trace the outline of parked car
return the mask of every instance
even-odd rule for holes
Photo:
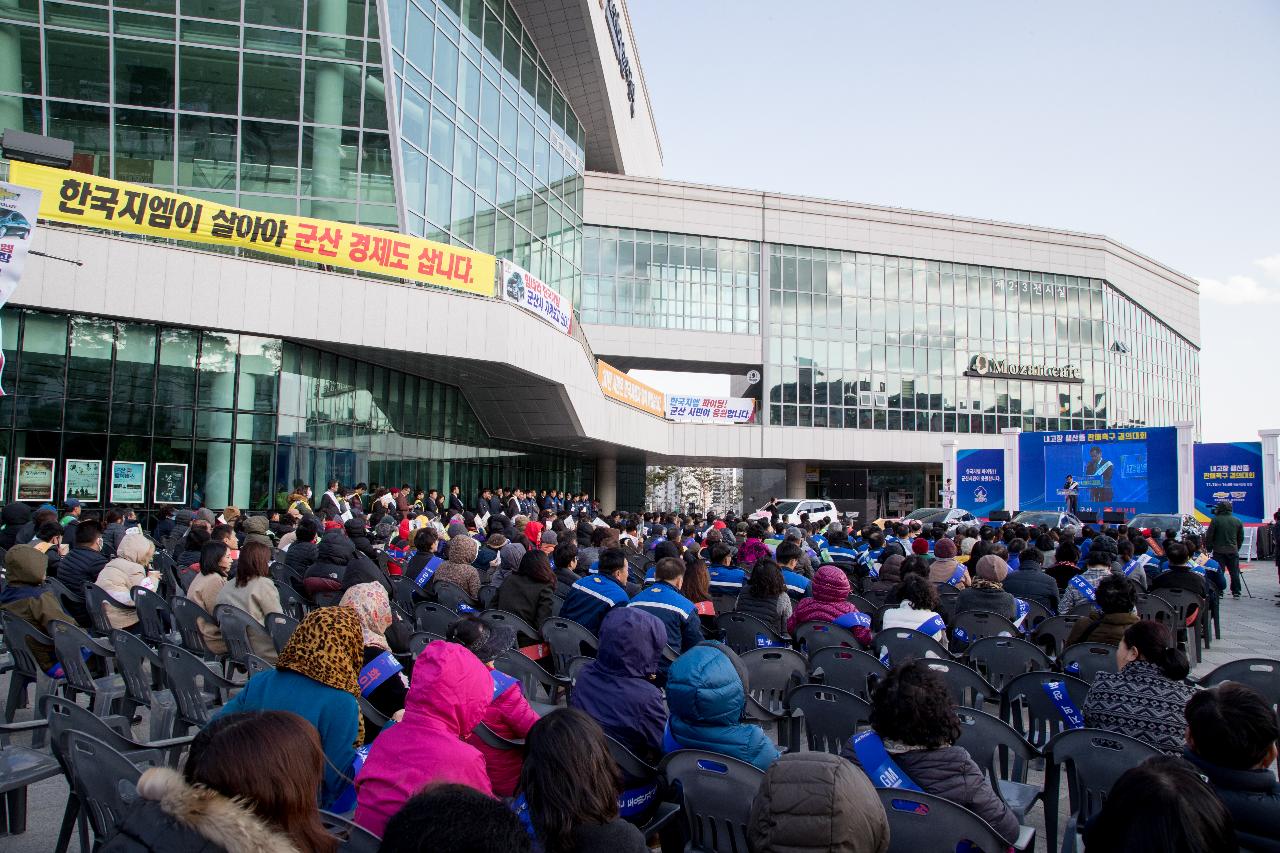
[[[831,500],[819,499],[788,499],[779,500],[777,510],[779,516],[789,525],[798,525],[800,521],[800,515],[804,513],[808,515],[810,521],[818,521],[824,518],[829,518],[833,520],[840,519],[844,517]],[[749,516],[750,521],[771,518],[768,508],[762,507]]]
[[[32,227],[30,222],[18,211],[10,209],[0,209],[0,237],[20,237],[25,238],[29,236]]]
[[[1147,513],[1137,515],[1127,523],[1127,527],[1138,530],[1148,529],[1155,535],[1159,535],[1169,530],[1177,530],[1177,539],[1180,540],[1189,533],[1201,537],[1204,533],[1204,527],[1192,514],[1162,513]]]
[[[1037,527],[1041,525],[1061,529],[1071,527],[1078,529],[1083,529],[1083,524],[1074,514],[1058,511],[1021,511],[1010,521],[1030,527]]]

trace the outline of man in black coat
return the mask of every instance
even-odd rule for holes
[[[83,588],[86,583],[95,582],[107,559],[102,553],[102,528],[96,520],[88,519],[76,524],[74,546],[58,564],[58,578],[68,589],[72,597],[66,604],[68,614],[74,617],[81,626],[88,628],[90,624],[89,615],[85,605]]]
[[[455,484],[451,487],[448,499],[448,509],[450,513],[464,514],[466,510],[464,503],[460,495],[460,486]]]
[[[1180,542],[1171,542],[1165,548],[1165,554],[1170,568],[1156,577],[1149,585],[1149,592],[1156,593],[1163,589],[1183,589],[1194,593],[1202,598],[1208,597],[1204,578],[1188,566],[1189,554],[1187,546]]]
[[[1017,598],[1036,602],[1047,608],[1050,614],[1057,614],[1059,602],[1059,591],[1055,579],[1046,573],[1042,564],[1042,555],[1036,548],[1028,548],[1022,552],[1018,571],[1009,574],[1003,584],[1004,590]]]

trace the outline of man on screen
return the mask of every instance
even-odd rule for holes
[[[1115,470],[1112,462],[1103,459],[1101,447],[1094,445],[1089,450],[1090,459],[1086,466],[1085,472],[1093,484],[1101,482],[1101,485],[1090,485],[1090,498],[1092,502],[1107,502],[1113,500],[1112,478]]]
[[[1078,484],[1070,473],[1066,477],[1063,488],[1063,493],[1068,512],[1073,515],[1077,514],[1078,508]]]

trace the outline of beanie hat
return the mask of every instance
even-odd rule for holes
[[[1002,584],[1009,573],[1009,567],[1005,560],[994,554],[988,554],[979,559],[976,568],[976,575],[978,579]]]
[[[819,601],[846,601],[851,591],[850,583],[844,571],[834,566],[821,566],[815,574],[812,584],[812,597]]]
[[[936,557],[940,559],[951,559],[956,557],[957,553],[957,549],[953,540],[949,538],[942,538],[935,543],[934,552]]]
[[[916,555],[924,555],[928,553],[929,549],[928,542],[922,537],[917,537],[912,542],[912,552]]]
[[[1092,541],[1090,549],[1090,553],[1107,553],[1118,557],[1118,545],[1115,539],[1106,535],[1097,535]]]

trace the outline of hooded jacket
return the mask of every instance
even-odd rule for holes
[[[472,599],[478,598],[480,583],[479,573],[472,564],[476,558],[479,547],[478,543],[471,537],[464,535],[449,539],[447,546],[448,561],[439,566],[432,578],[432,582],[443,580],[457,585],[464,589]]]
[[[378,561],[378,555],[372,544],[368,534],[368,529],[363,521],[359,519],[351,518],[344,523],[344,530],[352,543],[356,551],[367,557],[376,565]]]
[[[714,645],[703,644],[689,650],[672,663],[668,673],[667,700],[670,711],[669,732],[676,748],[701,749],[733,757],[765,770],[778,758],[778,751],[759,726],[740,722],[747,701],[741,676],[727,655]]]
[[[35,536],[34,527],[31,521],[32,511],[28,505],[15,502],[4,506],[0,513],[0,522],[4,523],[0,531],[0,548],[6,549],[18,544],[28,543]]]
[[[140,534],[122,536],[115,558],[108,562],[99,574],[96,584],[103,589],[116,601],[131,606],[133,602],[131,589],[135,586],[142,586],[152,591],[157,588],[158,582],[147,575],[148,568],[142,562],[147,557],[153,546],[147,538]],[[126,629],[139,621],[135,613],[110,607],[105,611],[112,628]]]
[[[1208,779],[1210,785],[1233,817],[1241,848],[1262,853],[1280,853],[1280,783],[1272,769],[1239,770],[1224,767],[1208,762],[1189,749],[1183,749],[1183,757],[1192,764],[1197,772]]]
[[[7,582],[0,594],[0,609],[16,616],[44,633],[49,634],[48,622],[56,619],[75,624],[75,620],[64,611],[57,596],[46,583],[47,562],[43,554],[30,545],[15,545],[8,550],[4,558]],[[43,670],[47,671],[57,663],[52,645],[28,641],[28,645]]]
[[[66,556],[60,561],[58,578],[68,589],[74,599],[70,604],[69,612],[80,625],[85,626],[90,624],[84,600],[83,586],[87,583],[93,583],[107,563],[107,559],[101,552],[85,547],[72,547]]]
[[[299,541],[295,540],[285,553],[284,565],[301,576],[308,576],[311,567],[318,558],[318,544],[314,541]]]
[[[579,671],[570,699],[570,706],[582,710],[598,722],[605,733],[617,740],[638,756],[647,760],[661,754],[663,734],[669,714],[661,692],[654,682],[667,638],[665,627],[657,617],[638,609],[620,607],[609,611],[601,625],[600,645],[596,659]]]
[[[463,740],[483,721],[493,695],[493,682],[488,670],[471,651],[460,645],[438,641],[429,644],[416,660],[402,722],[383,731],[375,741],[355,782],[358,797],[354,821],[378,836],[382,834],[389,819],[411,797],[431,782],[453,782],[470,786],[489,796],[493,792],[483,754]]]
[[[752,804],[746,832],[750,849],[775,853],[885,853],[889,849],[890,833],[888,819],[875,790],[866,776],[841,757],[821,752],[801,752],[783,756],[769,768]]]
[[[101,848],[102,853],[169,853],[174,850],[199,853],[298,853],[298,849],[287,835],[258,816],[243,801],[229,798],[207,787],[189,784],[178,772],[166,767],[155,767],[145,771],[138,780],[137,789],[140,799],[124,817],[116,835]]]
[[[342,583],[352,556],[355,551],[354,546],[342,531],[332,530],[325,533],[317,545],[315,559],[306,571],[305,578],[322,578]]]
[[[270,523],[266,516],[252,516],[244,519],[242,526],[244,534],[244,543],[257,542],[271,548],[275,549],[275,543],[270,534]]]
[[[488,728],[501,737],[514,741],[524,740],[531,728],[539,718],[525,698],[519,683],[511,683],[493,697],[485,712],[483,722]],[[524,749],[502,749],[488,745],[478,735],[471,733],[465,741],[483,754],[487,771],[494,794],[500,797],[512,796],[518,784],[524,758]],[[494,692],[498,691],[502,682],[494,680]]]
[[[851,589],[848,579],[844,572],[835,566],[822,566],[813,579],[811,596],[800,599],[787,623],[788,631],[794,631],[797,625],[808,621],[835,622],[841,617],[858,612],[857,608],[847,600]],[[870,645],[872,639],[871,630],[863,625],[850,628],[861,645]]]

